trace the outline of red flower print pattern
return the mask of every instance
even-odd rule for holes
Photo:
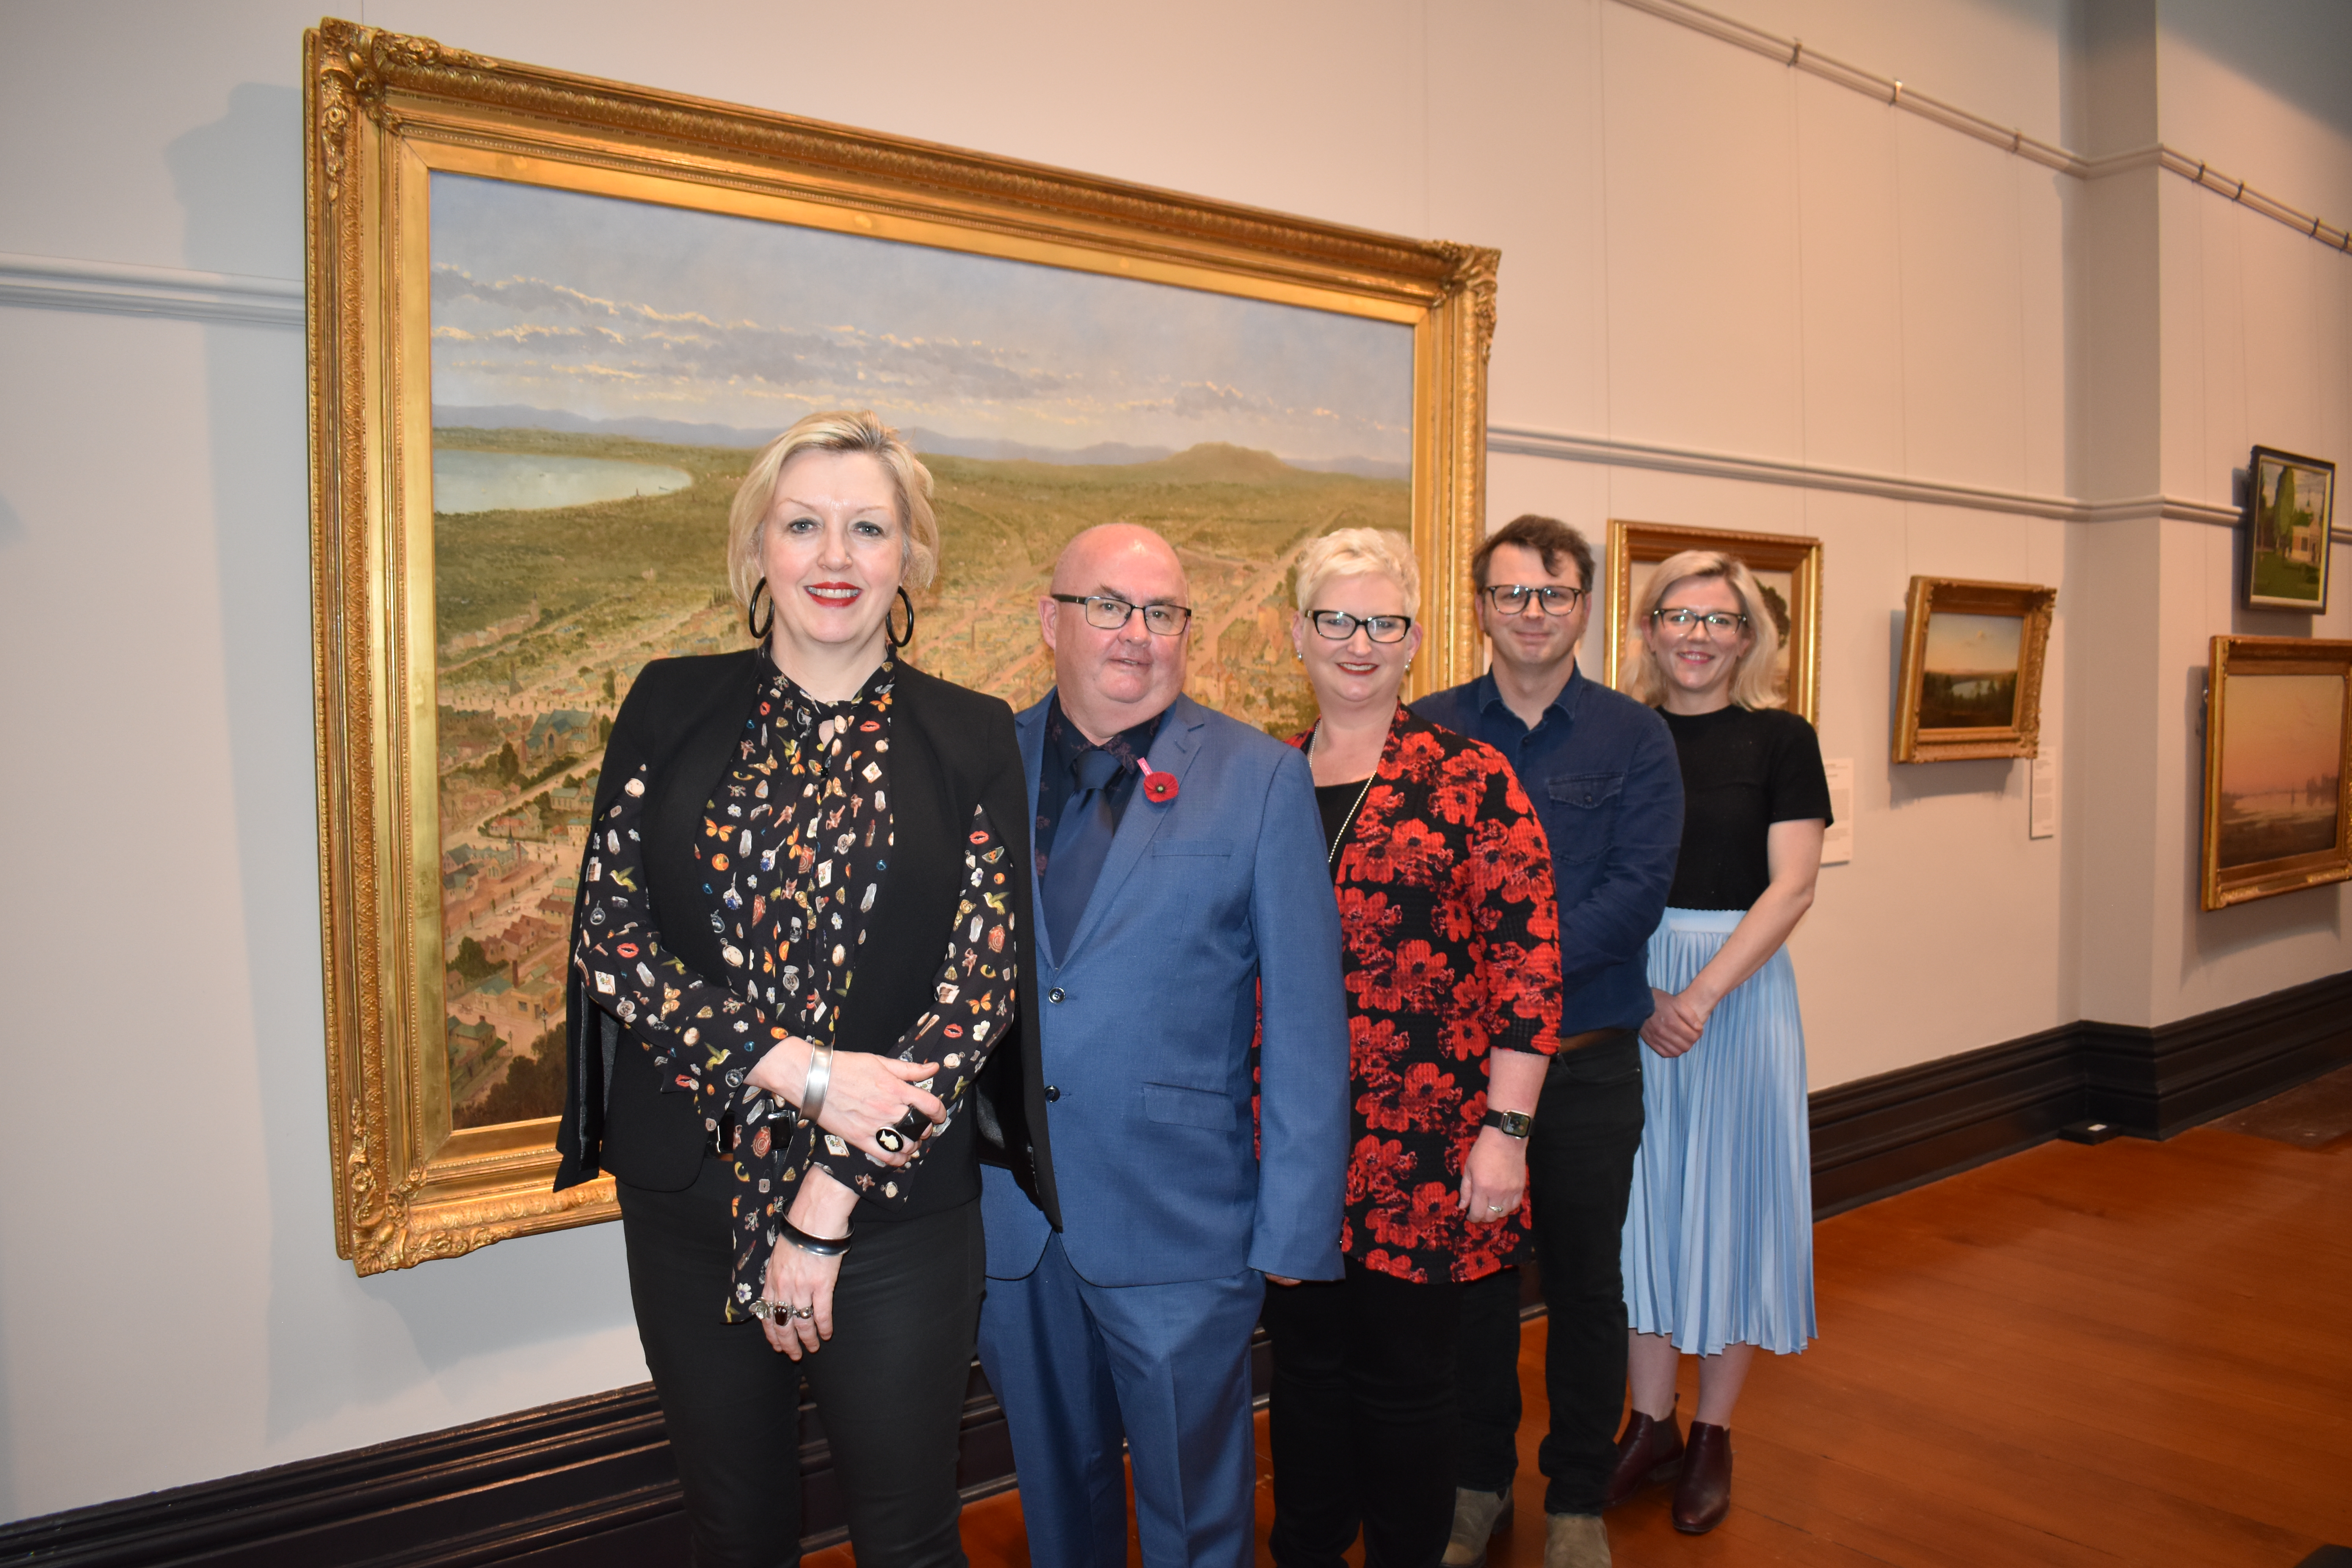
[[[1398,709],[1375,775],[1335,864],[1350,1031],[1354,1134],[1341,1249],[1368,1268],[1405,1280],[1475,1279],[1524,1258],[1528,1247],[1527,1205],[1497,1224],[1471,1226],[1459,1207],[1460,1172],[1484,1117],[1489,1051],[1496,1047],[1547,1054],[1556,1050],[1559,1013],[1558,921],[1548,842],[1525,795],[1502,754]]]

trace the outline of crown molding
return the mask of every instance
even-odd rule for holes
[[[0,304],[120,315],[173,318],[209,323],[300,328],[305,324],[303,286],[295,280],[5,253],[0,253]]]

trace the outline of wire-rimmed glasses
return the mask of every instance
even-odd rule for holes
[[[1686,637],[1703,627],[1709,638],[1734,635],[1748,620],[1745,615],[1721,611],[1703,612],[1682,607],[1658,609],[1652,612],[1653,622]]]
[[[1055,602],[1080,605],[1087,625],[1099,630],[1115,631],[1124,628],[1137,611],[1141,610],[1147,629],[1155,636],[1174,637],[1184,631],[1193,612],[1189,606],[1156,603],[1138,605],[1108,595],[1077,595],[1055,593],[1049,595]]]

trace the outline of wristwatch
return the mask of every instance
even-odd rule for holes
[[[1489,1110],[1482,1120],[1482,1127],[1497,1129],[1511,1138],[1524,1140],[1529,1136],[1532,1124],[1531,1115],[1526,1112]]]

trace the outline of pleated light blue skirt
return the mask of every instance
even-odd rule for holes
[[[1817,1333],[1813,1293],[1809,1138],[1803,1041],[1792,967],[1784,947],[1717,1005],[1695,1047],[1677,1058],[1643,1053],[1644,1124],[1621,1245],[1630,1325],[1636,1332],[1668,1335],[1684,1353],[1715,1354],[1729,1343],[1749,1343],[1780,1353],[1800,1352]],[[1682,991],[1718,950],[1746,911],[1668,910],[1648,945],[1648,976],[1654,989]]]

